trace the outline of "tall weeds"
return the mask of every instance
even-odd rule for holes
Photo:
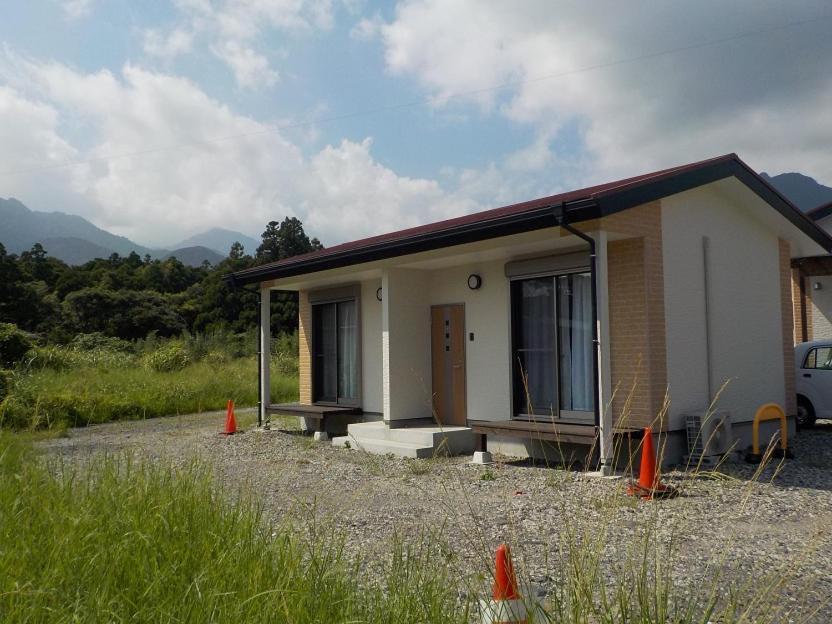
[[[7,434],[0,434],[0,621],[7,622],[174,622],[413,623],[467,623],[467,610],[460,604],[432,550],[395,545],[391,563],[384,569],[383,583],[362,581],[361,561],[346,557],[343,537],[330,529],[312,526],[270,525],[256,501],[235,492],[233,496],[216,488],[205,469],[194,463],[179,471],[164,465],[136,464],[125,458],[94,458],[82,469],[59,463],[46,465]]]

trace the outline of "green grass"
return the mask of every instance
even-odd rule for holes
[[[367,581],[359,561],[349,560],[340,535],[309,521],[301,527],[270,525],[251,498],[219,492],[205,470],[196,465],[176,470],[162,464],[134,464],[123,458],[93,458],[83,470],[58,464],[48,466],[12,435],[0,433],[0,622],[216,622],[449,623],[470,621],[465,606],[457,602],[455,588],[444,571],[439,552],[422,544],[415,547],[394,544],[379,583]]]
[[[249,357],[220,362],[199,361],[178,371],[158,372],[134,362],[124,366],[89,365],[55,369],[51,368],[21,370],[15,371],[15,380],[11,393],[0,405],[0,424],[17,429],[79,426],[123,419],[139,419],[220,409],[231,399],[240,407],[257,404],[257,364],[254,358]],[[276,402],[296,400],[298,391],[296,375],[284,375],[274,370],[271,379],[271,398]]]

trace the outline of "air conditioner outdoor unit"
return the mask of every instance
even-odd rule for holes
[[[689,466],[704,465],[714,465],[724,455],[730,451],[735,442],[732,435],[730,413],[726,411],[717,411],[708,415],[704,409],[702,412],[693,412],[684,415],[686,424],[688,451],[687,462]]]

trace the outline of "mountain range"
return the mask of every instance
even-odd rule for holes
[[[150,248],[138,244],[125,237],[116,235],[99,228],[82,217],[59,212],[41,212],[31,210],[15,198],[0,199],[0,241],[10,253],[18,254],[31,248],[35,243],[40,242],[49,254],[73,265],[82,264],[95,258],[105,258],[115,253],[125,256],[134,251],[140,255],[163,259],[173,255],[186,265],[199,266],[205,261],[215,265],[226,257],[233,242],[240,242],[248,253],[254,253],[259,244],[257,240],[239,232],[221,228],[214,228],[192,236],[167,249]],[[760,175],[803,210],[807,211],[832,201],[832,188],[819,183],[811,177],[792,172],[772,176],[766,173]]]
[[[811,177],[798,173],[784,173],[772,176],[764,172],[760,175],[765,179],[799,208],[805,212],[832,201],[832,188],[819,183]]]
[[[140,255],[161,259],[174,256],[186,265],[199,266],[205,261],[215,265],[226,257],[233,243],[238,240],[249,253],[254,253],[259,243],[255,239],[235,231],[217,228],[195,235],[175,245],[170,249],[152,248],[140,245],[123,236],[115,235],[100,228],[80,216],[57,212],[47,212],[33,211],[15,198],[0,199],[0,241],[9,253],[20,253],[29,249],[36,243],[41,243],[49,255],[74,265],[82,264],[95,258],[107,258],[115,252],[124,257],[134,251]]]

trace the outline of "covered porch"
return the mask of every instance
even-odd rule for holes
[[[798,343],[822,339],[832,339],[832,256],[814,256],[793,259],[791,263],[792,275],[795,331],[794,342]]]
[[[261,419],[274,412],[312,418],[319,436],[344,434],[336,443],[363,438],[367,446],[390,449],[390,441],[423,445],[401,454],[422,457],[448,436],[427,436],[425,430],[438,427],[467,441],[452,445],[461,452],[491,449],[532,454],[536,443],[575,445],[594,452],[594,462],[606,470],[613,462],[613,436],[653,417],[661,400],[658,389],[665,386],[663,359],[650,355],[661,351],[651,342],[664,339],[664,325],[653,331],[661,304],[661,273],[650,272],[661,252],[659,204],[655,203],[607,218],[543,227],[466,242],[280,278],[261,283],[261,388],[268,388],[270,344],[268,311],[272,291],[296,291],[299,299],[299,400],[297,405],[274,406],[261,391]],[[613,394],[613,373],[622,384],[655,371],[651,385],[628,398]],[[345,428],[329,426],[335,418],[350,420]],[[614,421],[613,413],[623,414],[633,422]],[[639,372],[624,362],[641,361]],[[617,342],[611,334],[617,331],[626,338]],[[549,224],[557,219],[549,209]]]
[[[495,451],[506,438],[541,438],[550,441],[611,450],[612,422],[600,406],[610,403],[607,241],[623,237],[600,229],[596,220],[586,232],[552,227],[261,283],[261,388],[268,388],[270,335],[267,315],[272,291],[297,291],[299,299],[300,393],[298,404],[274,405],[262,394],[261,419],[277,413],[312,419],[318,435],[346,433],[340,428],[327,425],[337,417],[349,417],[348,435],[371,435],[380,440],[380,430],[365,423],[380,422],[386,430],[403,430],[384,438],[427,440],[423,433],[430,428],[467,432],[467,442],[453,445],[468,452],[483,446],[484,436],[492,437]],[[587,238],[595,242],[594,268]],[[596,298],[593,303],[593,271]]]

